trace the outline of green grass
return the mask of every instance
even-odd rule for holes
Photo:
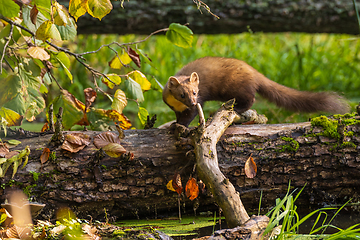
[[[152,60],[153,68],[144,62],[140,70],[145,73],[154,86],[156,86],[154,78],[164,85],[169,77],[174,74],[187,63],[201,57],[208,56],[218,56],[231,57],[244,60],[269,78],[281,84],[301,90],[318,91],[335,91],[343,95],[352,102],[353,107],[360,99],[359,93],[360,85],[359,77],[360,73],[360,42],[356,40],[351,40],[349,35],[319,34],[314,35],[297,33],[266,34],[260,33],[253,34],[245,33],[236,35],[199,35],[195,36],[192,48],[184,49],[176,46],[167,41],[163,35],[150,38],[147,42],[137,45],[138,48],[144,50]],[[104,44],[116,41],[121,43],[130,42],[145,38],[141,36],[129,35],[124,36],[110,35],[80,35],[75,43],[68,46],[72,51],[81,52],[95,50]],[[318,115],[296,114],[280,109],[274,105],[258,97],[253,108],[266,115],[271,123],[307,121],[309,117]],[[152,90],[145,93],[145,102],[140,105],[146,108],[151,115],[157,114],[158,120],[156,126],[175,119],[175,114],[163,103],[160,91]],[[64,73],[59,72],[59,79],[63,81],[64,86],[83,101],[82,89],[93,86],[91,75],[78,63],[74,60],[71,69],[74,76],[74,83],[70,84]],[[88,63],[97,69],[106,72],[114,72],[109,67],[108,63],[114,55],[109,49],[105,48],[96,55],[87,55]],[[136,128],[140,127],[137,117],[137,105],[131,101],[124,112],[132,121]],[[205,116],[216,110],[220,104],[216,103],[205,104]],[[98,107],[109,108],[110,104],[107,99],[99,96],[96,103]],[[123,69],[115,72],[124,73]],[[109,90],[110,94],[115,91]]]
[[[296,199],[298,198],[304,188],[302,189],[294,196],[295,190],[290,193],[290,184],[288,190],[288,191],[283,199],[276,199],[276,205],[267,215],[270,219],[268,226],[265,230],[264,235],[270,234],[275,230],[277,233],[273,239],[283,240],[284,239],[360,239],[360,224],[356,224],[345,229],[340,228],[332,225],[333,220],[338,214],[350,201],[349,201],[339,208],[329,207],[325,207],[311,212],[304,217],[300,218],[297,207],[295,204]],[[301,224],[315,217],[312,228],[308,234],[299,234],[299,229]],[[326,234],[326,230],[330,229],[336,233],[330,234]],[[329,212],[336,211],[331,218]]]

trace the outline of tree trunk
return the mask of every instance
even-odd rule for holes
[[[197,8],[193,1],[146,1],[130,0],[123,3],[124,8],[121,7],[121,1],[113,2],[114,7],[110,14],[100,21],[87,15],[79,18],[78,23],[78,30],[80,34],[87,34],[94,33],[101,34],[105,33],[126,34],[133,33],[147,35],[156,30],[167,27],[174,22],[183,24],[188,23],[190,28],[197,34],[215,34],[224,33],[231,34],[235,33],[248,32],[249,28],[254,32],[288,32],[327,33],[336,33],[359,34],[359,28],[356,17],[356,13],[352,1],[335,1],[315,0],[311,1],[303,0],[285,0],[281,1],[267,0],[252,1],[248,0],[237,1],[233,0],[223,1],[210,0],[204,1],[210,8],[212,12],[221,19],[216,19],[213,15],[209,14],[206,9],[200,7],[201,13]],[[59,1],[67,7],[67,1]]]
[[[68,205],[80,217],[87,218],[89,214],[98,219],[111,218],[147,217],[155,218],[168,211],[177,211],[177,194],[166,189],[166,183],[172,179],[175,172],[181,172],[182,179],[186,180],[193,172],[192,162],[188,163],[186,156],[188,149],[175,148],[175,138],[165,130],[152,129],[150,130],[126,130],[122,144],[127,151],[134,154],[134,160],[128,157],[112,158],[107,156],[98,161],[94,156],[97,151],[92,143],[78,153],[69,153],[57,147],[49,148],[57,155],[42,165],[39,160],[44,147],[48,145],[51,135],[49,134],[28,139],[21,139],[15,136],[10,136],[6,139],[19,139],[21,143],[10,150],[20,150],[29,145],[31,151],[28,163],[24,169],[20,168],[11,181],[12,169],[8,170],[5,177],[0,179],[0,202],[4,201],[11,189],[20,187],[35,201],[48,204],[42,214],[47,219],[54,216],[55,210]],[[220,169],[240,193],[245,208],[250,212],[258,209],[260,193],[263,192],[262,207],[274,205],[275,199],[286,193],[290,179],[292,187],[306,187],[296,205],[332,203],[343,203],[351,197],[355,203],[360,198],[357,189],[360,184],[360,153],[360,126],[358,118],[349,127],[339,123],[337,130],[342,137],[341,141],[323,136],[323,129],[319,127],[312,127],[310,123],[267,125],[250,125],[232,126],[226,130],[217,145],[217,150]],[[199,195],[198,200],[191,201],[182,196],[182,209],[191,215],[199,204],[198,211],[216,208],[214,200],[209,193]],[[243,168],[246,160],[251,153],[258,167],[257,176],[252,179],[246,179]],[[99,133],[87,131],[83,133],[93,136]],[[349,121],[342,120],[344,124]]]

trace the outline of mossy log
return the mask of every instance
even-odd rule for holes
[[[187,158],[189,149],[176,147],[176,139],[165,130],[152,129],[148,130],[126,130],[122,144],[127,151],[134,154],[134,158],[129,157],[111,158],[107,156],[99,160],[94,157],[97,150],[92,143],[77,153],[70,153],[58,147],[50,147],[52,158],[42,165],[40,159],[44,147],[48,147],[51,134],[29,138],[8,135],[3,141],[10,139],[19,139],[21,143],[10,150],[22,150],[29,145],[31,151],[28,164],[11,178],[12,170],[10,167],[4,178],[0,178],[0,202],[4,202],[11,189],[20,188],[35,201],[47,204],[41,216],[48,219],[54,217],[54,213],[61,207],[69,207],[80,217],[88,218],[88,214],[97,219],[107,219],[138,217],[155,218],[170,211],[177,212],[178,204],[178,195],[166,188],[167,182],[173,178],[175,172],[180,172],[183,180],[183,187],[190,175],[194,176],[193,162]],[[274,206],[275,199],[286,193],[290,179],[292,188],[306,186],[298,201],[298,205],[342,204],[352,197],[354,202],[359,200],[358,186],[360,185],[360,126],[358,117],[352,117],[351,120],[335,119],[331,128],[324,122],[325,129],[319,126],[311,126],[310,122],[291,124],[261,125],[238,125],[229,127],[222,136],[216,147],[220,169],[240,193],[242,202],[249,214],[258,207],[261,192],[263,192],[262,207]],[[194,210],[200,211],[217,208],[209,191],[201,194],[197,200],[191,201],[182,196],[182,211],[193,215]],[[244,164],[251,153],[258,167],[256,178],[246,178],[244,172]],[[96,136],[98,132],[84,131],[91,137]]]
[[[213,14],[217,15],[220,19],[216,18],[201,7],[199,11],[195,3],[191,0],[187,1],[154,0],[146,1],[131,0],[129,1],[123,1],[123,8],[121,7],[122,1],[111,1],[114,6],[112,11],[100,21],[88,15],[79,18],[77,25],[79,34],[89,34],[93,33],[100,34],[112,33],[117,34],[142,34],[147,35],[159,29],[168,27],[170,23],[174,22],[184,24],[189,23],[189,27],[197,34],[218,34],[223,33],[230,34],[248,32],[249,28],[254,32],[296,32],[319,33],[336,33],[359,34],[359,28],[356,17],[356,13],[352,1],[296,0],[280,0],[282,1],[264,0],[253,1],[245,0],[230,0],[224,1],[210,0],[202,1],[210,7]],[[60,1],[61,4],[68,5],[68,1]],[[359,7],[360,1],[356,1]]]

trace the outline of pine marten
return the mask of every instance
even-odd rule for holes
[[[175,76],[171,76],[165,86],[163,92],[163,101],[176,113],[177,123],[188,126],[197,114],[196,103],[203,105],[206,101],[216,100],[221,101],[226,101],[235,98],[236,102],[234,108],[239,114],[251,108],[255,100],[255,94],[258,93],[265,98],[283,108],[297,112],[315,112],[344,113],[348,111],[349,107],[344,98],[335,93],[327,92],[315,92],[299,91],[279,84],[267,78],[245,62],[237,59],[220,57],[205,57],[196,60],[183,67]]]

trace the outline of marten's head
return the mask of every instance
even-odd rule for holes
[[[197,104],[197,100],[199,88],[199,78],[198,73],[194,72],[189,76],[184,76],[170,77],[169,80],[168,85],[170,93],[175,97],[175,99],[186,105],[187,107],[191,107],[196,105]]]

